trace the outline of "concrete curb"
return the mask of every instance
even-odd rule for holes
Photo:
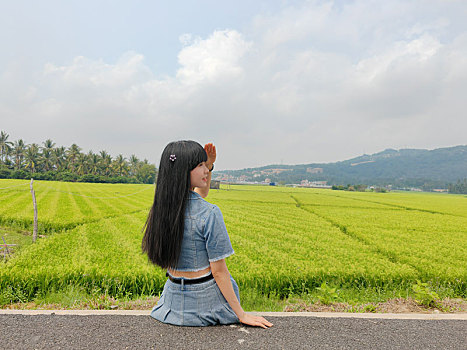
[[[255,314],[267,317],[267,316],[276,317],[291,317],[295,316],[304,317],[313,317],[336,318],[355,318],[378,319],[407,319],[430,320],[467,320],[467,313],[450,314],[448,313],[433,313],[429,314],[413,313],[398,313],[400,314],[392,313],[360,313],[326,312],[259,312]]]
[[[400,314],[390,313],[350,313],[328,312],[252,312],[252,314],[267,317],[312,317],[335,318],[354,318],[377,319],[386,319],[429,320],[463,320],[467,321],[467,313],[460,313],[456,314],[442,313],[421,314],[413,313]],[[84,316],[95,315],[112,315],[145,316],[149,316],[151,310],[28,310],[6,309],[0,309],[0,315],[23,315],[27,316],[42,315],[80,315]]]

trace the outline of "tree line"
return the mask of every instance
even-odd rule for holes
[[[104,150],[97,153],[91,151],[83,154],[81,147],[74,143],[70,147],[58,146],[49,138],[40,145],[35,143],[27,144],[21,139],[14,141],[9,141],[9,136],[6,132],[0,131],[0,178],[49,180],[68,181],[117,183],[144,183],[149,184],[154,183],[157,173],[155,165],[149,163],[147,159],[141,160],[134,154],[127,159],[121,154],[114,158]]]
[[[464,178],[461,182],[460,178],[456,183],[452,183],[448,185],[448,190],[450,193],[461,194],[467,194],[467,178]]]
[[[370,187],[365,184],[357,184],[355,185],[349,184],[345,185],[332,185],[331,189],[334,190],[352,191],[363,192],[374,192],[385,193],[389,190],[383,187],[378,187],[372,186]]]

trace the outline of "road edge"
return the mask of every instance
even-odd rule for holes
[[[353,313],[331,312],[252,312],[252,314],[267,317],[310,317],[333,318],[352,318],[379,319],[436,320],[467,320],[467,313],[432,313],[428,314],[414,313]],[[23,315],[27,316],[44,315],[71,315],[92,316],[104,315],[109,316],[113,315],[120,316],[149,316],[152,310],[29,310],[7,309],[0,309],[0,315]]]

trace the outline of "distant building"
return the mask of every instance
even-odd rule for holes
[[[298,186],[302,187],[319,188],[330,188],[332,187],[327,185],[327,181],[316,181],[302,180],[300,185]]]

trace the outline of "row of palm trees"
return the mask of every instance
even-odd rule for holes
[[[121,154],[114,158],[106,151],[81,153],[81,149],[76,143],[67,148],[63,146],[57,146],[51,139],[47,139],[41,146],[35,143],[27,144],[21,139],[14,141],[9,141],[9,136],[6,132],[0,131],[0,164],[12,170],[24,170],[31,173],[44,172],[64,172],[66,171],[80,175],[90,174],[98,176],[114,177],[119,176],[136,177],[140,169],[144,166],[147,168],[150,166],[156,168],[145,159],[142,161],[132,154],[128,160]]]

